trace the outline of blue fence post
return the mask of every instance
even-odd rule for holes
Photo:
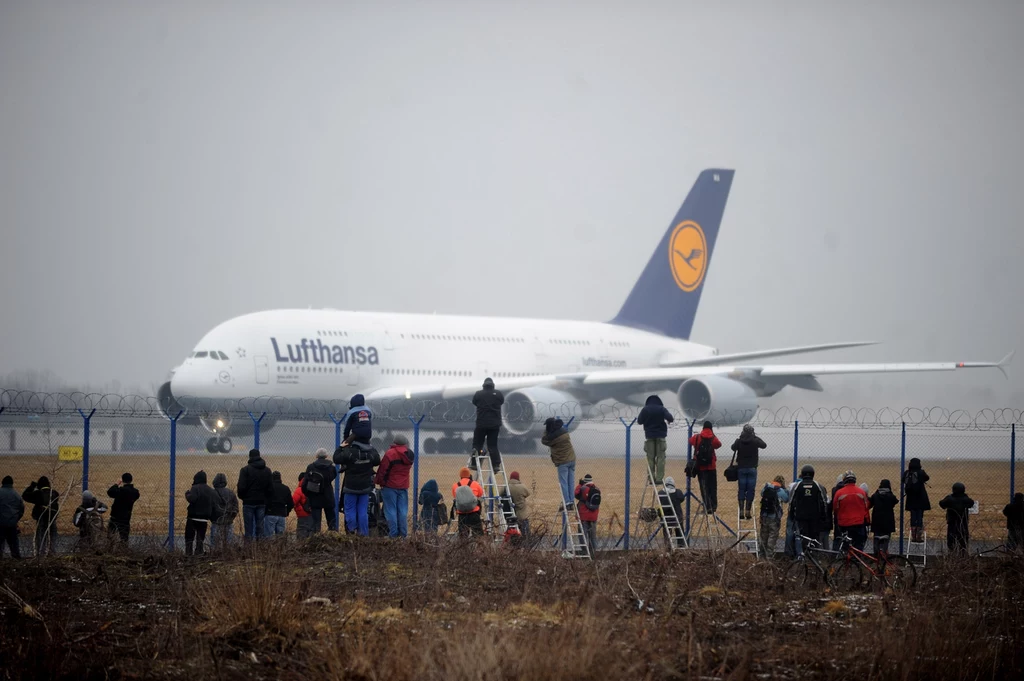
[[[170,421],[170,453],[169,478],[168,532],[167,545],[169,550],[173,552],[175,548],[175,497],[176,475],[176,428],[178,420],[184,412],[180,410],[177,415],[173,418],[168,417]]]
[[[1010,460],[1010,502],[1012,503],[1015,493],[1015,453],[1016,437],[1015,424],[1011,424],[1011,437]]]
[[[792,478],[795,482],[798,478],[798,460],[799,438],[799,422],[794,420],[794,432],[793,455]]]
[[[623,417],[619,417],[621,422],[625,427],[626,434],[625,445],[625,500],[624,531],[624,549],[629,551],[630,529],[630,497],[631,493],[630,489],[631,483],[631,428],[636,422],[636,417],[628,424]]]
[[[685,533],[688,538],[690,533],[691,509],[692,487],[692,478],[686,474],[686,514]],[[686,460],[688,465],[692,458],[692,446],[690,441],[693,436],[693,430],[696,420],[690,421],[688,420]]]
[[[904,554],[905,520],[904,515],[905,511],[903,475],[906,464],[906,423],[902,421],[901,434],[901,459],[899,476],[901,481],[900,490],[901,491],[900,498],[899,550],[899,555]]]
[[[264,411],[258,419],[254,416],[252,412],[247,412],[254,425],[254,443],[253,447],[258,450],[260,447],[260,426],[262,421],[266,414]]]
[[[341,484],[340,465],[335,463],[336,479],[334,498],[335,526],[340,529],[341,499]],[[335,450],[341,446],[342,438],[342,421],[335,418],[332,412],[329,416],[334,424],[335,428]]]
[[[411,502],[409,506],[412,510],[413,521],[412,524],[414,533],[419,530],[418,521],[419,514],[417,513],[419,493],[419,473],[420,451],[419,443],[420,441],[420,426],[425,417],[425,414],[420,416],[418,420],[414,420],[412,416],[407,417],[413,426],[413,453],[414,457],[413,468],[413,494]]]
[[[88,490],[89,461],[90,449],[90,424],[91,418],[95,412],[93,408],[87,416],[80,408],[77,411],[83,419],[84,425],[82,477],[82,488],[83,492]]]

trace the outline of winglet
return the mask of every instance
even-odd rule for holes
[[[996,368],[998,368],[1004,376],[1004,378],[1008,378],[1008,374],[1005,368],[1010,365],[1015,354],[1015,351],[1010,351],[1004,358],[997,363]]]

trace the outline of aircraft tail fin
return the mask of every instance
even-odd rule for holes
[[[621,309],[611,323],[649,331],[680,339],[689,339],[735,170],[708,169],[702,171]]]

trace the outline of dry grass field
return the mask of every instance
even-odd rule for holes
[[[1019,556],[935,562],[908,591],[799,589],[781,580],[778,565],[734,552],[612,552],[595,561],[565,561],[556,553],[483,542],[446,542],[417,538],[402,542],[327,534],[305,542],[269,542],[212,556],[190,558],[164,551],[72,554],[39,560],[0,560],[0,678],[118,679],[301,679],[417,681],[590,681],[595,678],[662,680],[692,679],[755,680],[923,679],[949,681],[1021,679],[1024,672],[1024,575]]]
[[[953,482],[963,481],[972,497],[980,502],[980,514],[971,517],[973,537],[980,539],[1000,539],[1006,534],[1002,509],[1009,499],[1009,472],[1006,462],[923,460],[931,479],[928,490],[934,510],[925,515],[930,539],[944,538],[945,528],[944,513],[938,507],[938,501],[948,493]],[[90,488],[103,500],[108,487],[130,470],[141,493],[133,521],[134,533],[166,536],[169,492],[169,462],[166,456],[121,454],[94,456],[90,463]],[[62,495],[72,490],[59,522],[61,532],[70,532],[70,513],[79,502],[81,463],[59,463],[56,456],[44,455],[0,456],[0,475],[13,475],[19,491],[40,475],[49,475]],[[624,530],[625,472],[622,459],[579,457],[575,476],[591,474],[603,493],[600,527],[602,536],[619,538]],[[532,490],[530,516],[536,520],[552,520],[560,500],[555,469],[546,455],[510,455],[505,458],[507,470],[518,470],[524,484]],[[175,489],[176,525],[180,534],[184,527],[185,494],[196,471],[205,470],[211,483],[216,473],[225,472],[232,488],[246,459],[244,454],[217,455],[186,453],[178,455]],[[827,459],[809,461],[817,467],[817,478],[831,488],[837,476],[851,466],[873,492],[880,480],[886,478],[898,486],[899,468],[891,462],[861,461],[850,464]],[[450,489],[467,457],[460,455],[425,455],[420,459],[419,484],[434,478],[450,502]],[[284,483],[294,488],[298,475],[312,460],[311,456],[266,454],[269,467],[282,473]],[[636,530],[636,515],[647,478],[645,457],[639,455],[631,460],[631,526]],[[719,516],[731,526],[736,520],[736,484],[726,482],[720,473],[725,464],[719,463]],[[790,478],[790,463],[767,461],[759,469],[759,485],[778,474]],[[674,476],[680,488],[685,485],[682,461],[670,458],[666,474]],[[27,522],[21,531],[30,531]],[[288,521],[294,525],[294,515]]]

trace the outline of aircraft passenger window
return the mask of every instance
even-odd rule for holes
[[[195,353],[195,357],[198,358],[204,358],[209,354],[205,351],[199,351]]]

